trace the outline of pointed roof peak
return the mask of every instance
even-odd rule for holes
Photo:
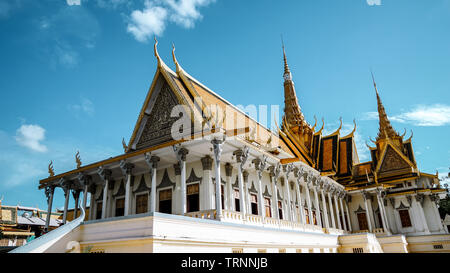
[[[377,139],[383,139],[387,138],[398,137],[399,135],[395,131],[392,126],[389,120],[384,107],[381,100],[376,84],[375,80],[374,75],[371,68],[371,71],[372,79],[376,93],[377,101],[377,106],[379,118],[379,130],[378,134]]]
[[[284,40],[283,42],[283,38],[281,35],[282,47],[283,52],[284,66],[284,76],[285,80],[291,80],[292,78],[291,73],[289,67],[287,63],[287,59],[285,49]]]

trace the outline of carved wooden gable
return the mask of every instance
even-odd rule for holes
[[[386,149],[387,149],[382,164],[381,162],[380,172],[385,172],[403,169],[408,168],[410,168],[410,165],[392,148],[389,144]]]
[[[146,117],[146,121],[141,135],[137,143],[136,148],[139,149],[163,143],[167,142],[172,140],[171,133],[172,124],[180,117],[170,117],[173,107],[179,104],[175,95],[165,80],[156,98],[156,99],[150,114]]]

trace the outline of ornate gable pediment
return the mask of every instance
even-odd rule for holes
[[[174,106],[178,105],[179,103],[174,93],[171,89],[168,83],[164,80],[160,89],[155,92],[156,99],[150,107],[151,109],[150,114],[144,114],[142,125],[144,127],[139,130],[141,132],[136,143],[136,149],[140,149],[148,147],[167,142],[172,140],[171,132],[171,128],[174,122],[180,118],[178,117],[171,117],[171,112]]]
[[[391,145],[387,145],[385,154],[383,160],[379,169],[379,172],[386,172],[404,169],[411,168],[411,166],[398,152],[394,150]]]

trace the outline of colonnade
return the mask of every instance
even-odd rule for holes
[[[313,224],[313,208],[316,213],[316,224],[323,227],[347,230],[351,231],[351,226],[347,226],[344,220],[342,224],[339,215],[350,217],[344,191],[327,178],[323,178],[302,166],[298,167],[291,163],[283,165],[267,166],[267,157],[263,156],[252,160],[257,176],[256,186],[257,192],[258,213],[263,219],[266,218],[262,179],[264,171],[269,173],[272,194],[270,199],[271,203],[271,218],[300,222],[304,224]],[[231,183],[231,177],[233,166],[237,166],[237,178],[239,193],[239,210],[245,220],[251,208],[250,204],[251,200],[247,184],[248,172],[243,168],[249,156],[249,151],[248,147],[234,151],[233,155],[236,160],[235,164],[226,163],[225,167],[226,173],[226,196],[224,193],[224,208],[222,208],[221,163],[222,146],[225,139],[215,139],[211,141],[214,152],[214,158],[206,157],[202,159],[202,165],[205,173],[205,167],[211,169],[212,161],[214,162],[215,189],[214,202],[206,202],[206,206],[216,209],[216,219],[222,219],[222,209],[237,210],[234,204],[233,187]],[[45,191],[48,199],[48,211],[51,211],[55,186],[63,189],[65,196],[63,224],[66,224],[69,196],[71,190],[76,202],[74,214],[77,210],[80,192],[83,191],[83,208],[86,209],[87,193],[91,193],[91,208],[93,208],[95,190],[97,185],[101,185],[103,189],[103,204],[100,218],[106,218],[109,201],[108,190],[112,181],[112,171],[101,167],[97,170],[101,183],[93,184],[91,176],[80,173],[76,180],[70,181],[63,178],[57,183],[46,187]],[[185,215],[187,211],[186,170],[186,156],[190,153],[186,148],[179,146],[172,146],[178,162],[176,166],[180,177],[180,194],[177,201],[177,207],[181,209],[180,214]],[[150,153],[145,153],[145,161],[149,169],[151,179],[149,212],[156,212],[157,177],[156,172],[160,158]],[[135,165],[124,160],[118,165],[125,179],[125,193],[124,216],[131,214],[132,173]],[[279,214],[278,205],[278,194],[279,190],[285,193],[282,207],[283,217]],[[50,218],[50,212],[45,223],[47,231]],[[90,210],[89,219],[93,219],[94,215],[93,209]],[[211,193],[211,185],[207,185],[206,189],[207,193]],[[297,199],[298,211],[295,205],[295,201],[291,200],[292,196]],[[306,201],[302,197],[302,189],[305,193]],[[306,218],[305,208],[309,212]],[[320,202],[319,195],[323,201]]]

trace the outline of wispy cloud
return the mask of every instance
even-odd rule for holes
[[[45,138],[45,129],[38,125],[22,125],[16,132],[16,136],[15,138],[18,144],[22,146],[26,147],[34,151],[41,152],[47,152],[47,147],[41,143]]]
[[[80,114],[86,114],[90,116],[93,116],[95,112],[95,108],[93,102],[90,100],[86,98],[82,97],[80,102],[81,103],[68,105],[68,107],[69,111],[73,113],[75,116],[79,117]]]
[[[0,0],[0,19],[4,19],[9,17],[11,13],[12,12],[22,6],[22,1],[20,0]]]
[[[433,105],[419,105],[415,107],[411,110],[400,114],[387,117],[392,121],[409,124],[417,126],[445,126],[450,125],[450,106],[442,104],[435,104]],[[378,112],[367,112],[363,114],[362,120],[374,120],[378,119]]]
[[[66,0],[67,4],[71,6],[76,5],[81,5],[81,0]]]
[[[373,5],[380,6],[381,4],[381,0],[366,0],[367,4],[370,6],[375,6]]]
[[[168,23],[172,22],[184,28],[193,28],[195,25],[195,21],[200,20],[203,18],[199,10],[200,7],[206,6],[215,1],[215,0],[146,0],[142,10],[136,10],[132,11],[127,28],[127,31],[133,35],[135,39],[141,42],[145,42],[154,35],[162,35]]]

